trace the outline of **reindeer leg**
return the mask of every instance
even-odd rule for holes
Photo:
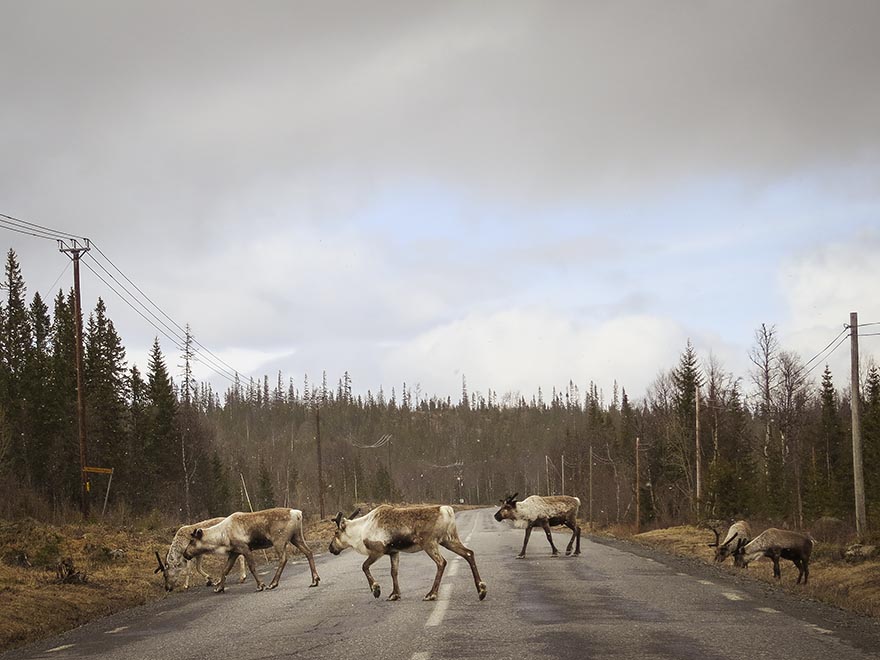
[[[302,536],[297,533],[292,537],[291,541],[303,554],[307,560],[311,571],[312,583],[308,586],[313,587],[319,586],[320,578],[317,572],[313,555],[309,547]]]
[[[447,562],[440,552],[436,543],[424,547],[424,550],[437,565],[437,570],[431,590],[425,595],[424,600],[430,601],[437,600],[437,596],[440,584]]]
[[[804,576],[803,584],[806,585],[808,580],[809,574],[809,559],[805,558],[806,559],[802,559],[802,563]]]
[[[398,580],[399,558],[399,552],[394,552],[389,555],[391,564],[391,574],[393,586],[391,595],[386,599],[389,601],[395,601],[400,599],[400,593]]]
[[[541,525],[544,530],[548,540],[552,549],[552,556],[558,556],[558,551],[553,541],[552,536],[551,529],[548,520],[542,520]]]
[[[246,549],[240,554],[244,557],[257,585],[256,591],[263,591],[266,586],[259,576],[253,559],[253,556],[249,549]],[[225,573],[228,573],[233,566],[230,564],[224,574],[224,582],[225,580]]]
[[[773,563],[773,574],[776,579],[781,579],[781,575],[780,564],[779,565],[780,558],[778,553],[774,553],[771,558]]]
[[[473,551],[463,545],[459,539],[455,538],[442,542],[442,546],[464,558],[470,566],[478,594],[479,600],[483,600],[486,596],[487,592],[487,588],[485,583],[481,579],[477,568]]]
[[[286,542],[284,542],[279,550],[276,544],[275,549],[278,558],[278,562],[275,573],[268,586],[269,590],[276,588],[280,579],[281,574],[287,562]]]
[[[190,563],[192,564],[191,568],[194,568],[205,580],[206,586],[213,586],[214,582],[212,578],[203,568],[201,564],[202,556],[197,556]],[[188,588],[189,579],[191,572],[190,567],[188,567],[187,576],[187,583],[185,588]]]
[[[799,559],[793,559],[792,561],[797,568],[799,572],[797,577],[796,584],[800,584],[802,579],[804,575],[804,570],[803,561]]]
[[[223,571],[221,572],[221,576],[217,586],[214,588],[215,593],[221,593],[225,591],[226,576],[233,566],[237,558],[236,553],[230,553]]]
[[[526,527],[524,541],[522,549],[520,553],[516,558],[524,558],[526,553],[526,548],[528,544],[532,529],[534,525],[534,522],[530,522]]]
[[[362,569],[368,580],[369,586],[375,598],[379,598],[381,591],[380,585],[375,581],[369,569],[369,567],[379,559],[383,553],[372,550],[362,565]]]
[[[240,575],[239,580],[239,584],[246,582],[247,576],[246,563],[243,556],[239,556],[238,561]]]

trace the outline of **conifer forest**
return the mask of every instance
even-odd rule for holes
[[[253,507],[294,506],[313,516],[319,514],[321,488],[327,517],[358,502],[392,501],[491,504],[507,494],[576,494],[582,499],[581,516],[600,525],[636,522],[636,438],[639,444],[638,508],[642,526],[662,526],[713,517],[749,516],[803,529],[822,516],[854,520],[849,374],[834,374],[823,364],[805,364],[804,357],[786,349],[771,321],[754,330],[749,373],[731,374],[715,357],[699,355],[689,342],[644,392],[628,392],[624,382],[605,392],[587,379],[558,384],[553,390],[524,393],[469,390],[464,377],[459,398],[439,398],[406,381],[396,385],[353,384],[354,374],[267,374],[258,379],[238,379],[221,392],[191,377],[195,353],[190,334],[182,352],[154,341],[145,373],[127,363],[125,347],[102,299],[83,302],[84,383],[89,465],[114,468],[106,511],[120,520],[155,513],[168,520],[191,521]],[[81,502],[72,291],[58,290],[51,299],[28,290],[13,250],[6,258],[0,319],[0,518],[32,517],[54,521],[75,517]],[[880,525],[880,371],[864,354],[861,410],[868,526]],[[90,483],[92,517],[100,515],[107,487],[107,475],[93,474]],[[701,492],[697,498],[695,431],[699,428]]]

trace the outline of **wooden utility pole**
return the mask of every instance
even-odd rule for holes
[[[851,312],[850,317],[851,361],[851,399],[854,490],[855,494],[855,512],[857,536],[862,539],[867,532],[864,477],[861,434],[860,411],[859,355],[858,340],[858,312]]]
[[[592,443],[589,446],[589,514],[590,528],[592,531],[593,525],[593,452]]]
[[[640,524],[640,468],[639,464],[640,442],[639,437],[636,437],[635,452],[635,487],[636,491],[635,496],[635,525],[636,533],[639,534]]]
[[[81,511],[84,519],[89,517],[89,484],[86,471],[87,463],[87,450],[85,416],[85,400],[83,370],[82,314],[81,307],[80,276],[79,265],[81,255],[90,250],[90,243],[87,238],[82,245],[77,239],[58,240],[59,250],[69,256],[73,263],[74,285],[74,323],[75,345],[75,362],[77,386],[77,408],[79,447],[81,474]]]
[[[563,453],[561,456],[561,494],[565,496],[565,458]]]
[[[695,512],[699,520],[702,498],[702,483],[701,460],[700,431],[700,394],[699,385],[695,385],[695,456],[696,474],[695,497]]]
[[[547,492],[547,496],[551,495],[550,483],[549,468],[549,457],[545,454],[545,470],[546,480]]]
[[[323,470],[322,465],[322,456],[320,432],[320,423],[319,408],[316,407],[316,434],[317,456],[318,478],[319,500],[319,511],[321,519],[325,518],[324,495]]]

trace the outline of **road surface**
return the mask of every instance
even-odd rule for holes
[[[400,556],[401,601],[385,602],[391,586],[388,560],[384,558],[372,568],[383,589],[382,599],[373,599],[360,568],[363,557],[348,549],[337,558],[326,552],[317,557],[321,586],[310,590],[308,568],[304,560],[289,561],[278,590],[256,593],[252,582],[230,585],[224,595],[203,587],[100,620],[48,640],[0,655],[0,660],[99,658],[110,660],[158,659],[171,660],[210,658],[244,660],[293,658],[326,659],[412,660],[481,658],[497,659],[674,658],[706,660],[734,658],[818,658],[836,660],[876,657],[880,650],[880,627],[875,622],[790,596],[760,582],[740,579],[716,568],[665,556],[640,547],[582,540],[582,556],[551,558],[546,538],[539,532],[532,535],[527,559],[516,559],[524,532],[493,520],[491,509],[460,512],[457,518],[461,537],[476,553],[477,563],[489,590],[486,600],[479,603],[467,563],[444,550],[449,562],[438,602],[423,602],[434,575],[434,564],[424,553]],[[557,547],[565,547],[569,534],[556,534]],[[755,564],[749,570],[770,570],[769,565]],[[783,579],[792,580],[795,572],[783,569]]]

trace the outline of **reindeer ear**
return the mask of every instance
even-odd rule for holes
[[[341,522],[343,519],[343,514],[340,510],[332,520],[336,524],[337,528],[341,528]]]

